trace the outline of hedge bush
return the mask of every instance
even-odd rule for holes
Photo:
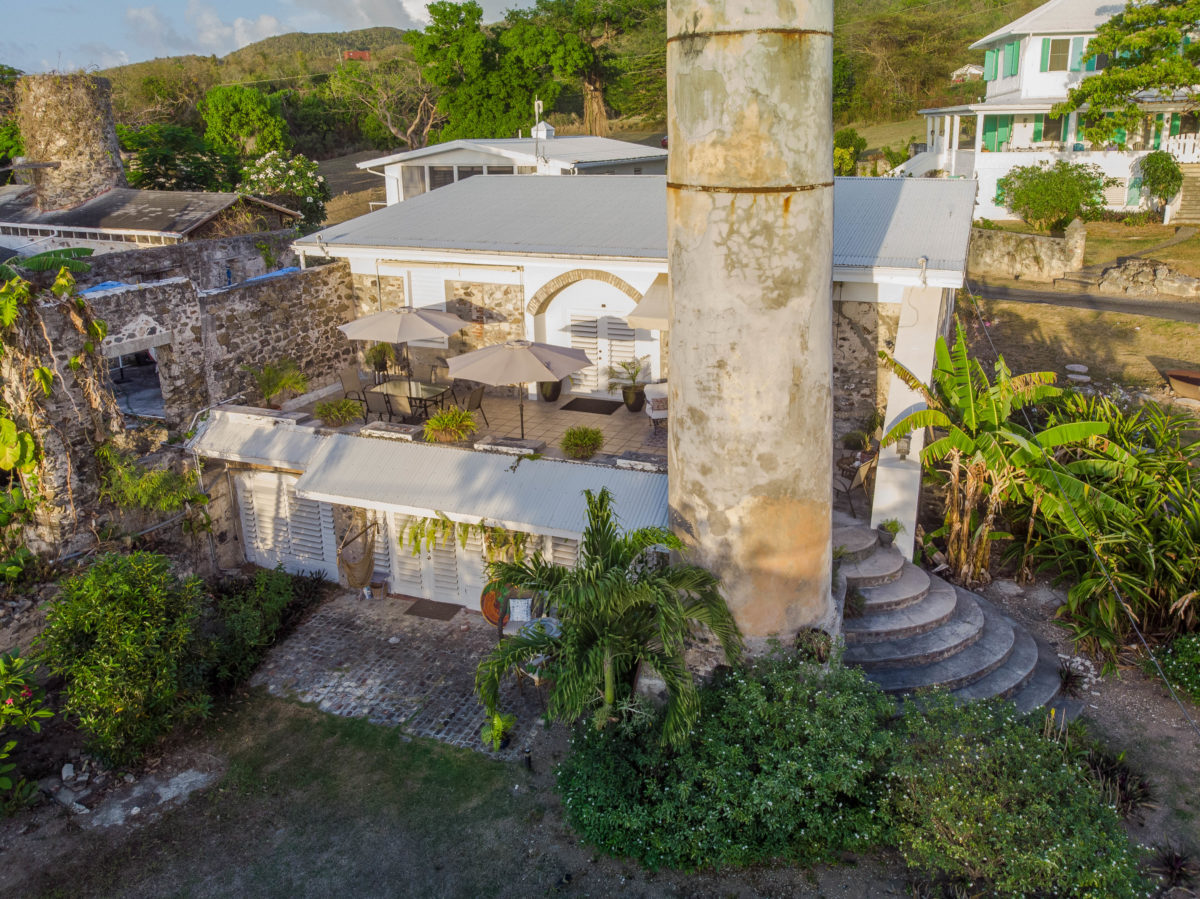
[[[877,844],[882,837],[881,768],[893,745],[886,723],[894,706],[859,671],[835,666],[828,669],[793,658],[774,657],[734,671],[701,691],[701,711],[692,743],[678,754],[662,748],[651,716],[635,715],[619,727],[580,729],[573,738],[572,753],[559,769],[558,781],[567,820],[585,839],[611,854],[634,857],[651,868],[733,867],[778,859],[808,863],[844,849],[865,849]]]
[[[128,555],[110,554],[100,557],[86,572],[63,581],[61,598],[48,609],[46,626],[40,638],[40,656],[50,670],[66,679],[64,712],[75,717],[89,735],[90,750],[119,766],[135,760],[155,741],[179,723],[206,714],[210,703],[204,684],[204,653],[195,631],[204,603],[203,585],[198,578],[178,579],[171,571],[168,558],[144,551]]]
[[[1045,737],[1003,703],[984,703],[958,707],[944,697],[923,701],[922,708],[910,704],[898,727],[897,753],[889,779],[889,817],[893,818],[895,839],[908,865],[931,877],[945,879],[962,892],[989,894],[1076,897],[1132,897],[1148,894],[1134,852],[1116,811],[1105,803],[1083,764],[1074,758],[1068,746]]]

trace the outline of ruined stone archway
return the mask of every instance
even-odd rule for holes
[[[642,299],[642,293],[620,277],[609,272],[601,270],[575,269],[559,275],[541,287],[527,303],[526,310],[528,314],[535,317],[545,312],[556,295],[570,285],[585,280],[594,280],[606,283],[625,293],[636,303]]]

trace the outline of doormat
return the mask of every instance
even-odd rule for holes
[[[588,398],[576,398],[561,407],[561,411],[571,411],[606,415],[610,415],[623,405],[623,402]]]
[[[403,614],[412,615],[429,619],[444,621],[449,620],[464,607],[459,605],[434,601],[422,598],[415,601]]]

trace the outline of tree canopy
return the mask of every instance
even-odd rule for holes
[[[1134,2],[1098,28],[1096,37],[1089,41],[1084,56],[1085,61],[1107,58],[1107,66],[1099,73],[1086,78],[1069,92],[1067,100],[1053,108],[1054,115],[1085,109],[1096,112],[1083,120],[1083,133],[1091,143],[1106,144],[1121,131],[1129,132],[1137,128],[1145,115],[1137,103],[1149,99],[1183,99],[1191,109],[1200,106],[1200,76],[1200,43],[1195,42],[1200,33],[1200,0],[1160,0],[1141,2]]]
[[[418,149],[426,145],[430,130],[445,121],[445,117],[438,109],[438,96],[435,88],[424,76],[419,65],[411,60],[398,58],[378,63],[346,62],[335,71],[328,82],[330,95],[343,99],[374,117],[406,149]]]
[[[239,85],[225,85],[212,88],[205,96],[200,108],[206,127],[204,137],[212,147],[220,152],[246,157],[257,157],[269,152],[287,150],[291,145],[286,123],[279,111],[278,102],[254,89]]]
[[[136,188],[164,190],[230,190],[236,177],[236,159],[215,152],[204,139],[189,128],[174,125],[150,124],[137,129],[118,124],[117,129],[122,148],[131,154],[127,174],[130,185]]]

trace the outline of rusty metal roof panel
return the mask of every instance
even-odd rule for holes
[[[606,486],[613,494],[616,513],[623,528],[667,525],[667,475],[557,460],[520,458],[509,455],[399,441],[387,438],[340,434],[328,436],[295,487],[299,496],[344,505],[430,516],[439,511],[455,521],[475,523],[481,520],[528,532],[578,538],[586,524],[585,488],[597,491]]]

